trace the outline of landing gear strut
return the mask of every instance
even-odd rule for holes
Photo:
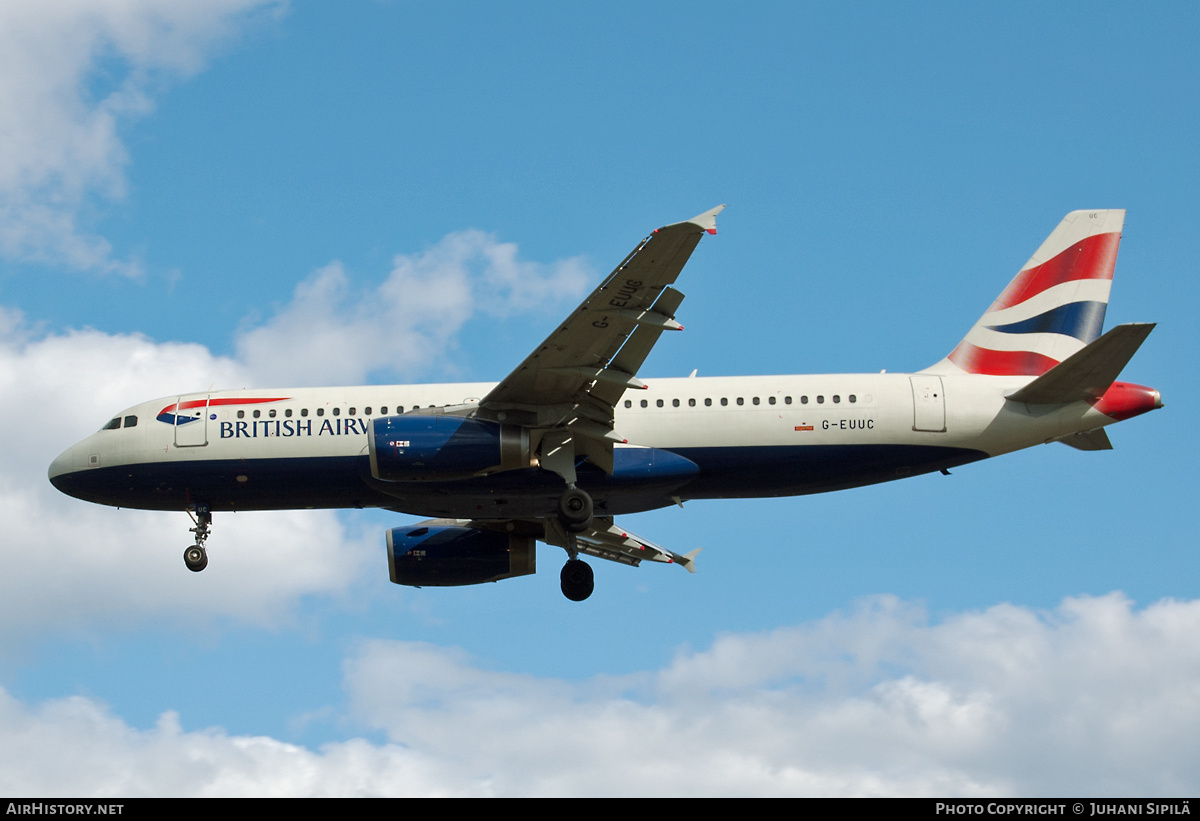
[[[594,576],[590,565],[578,559],[572,558],[567,561],[560,574],[561,588],[565,597],[572,601],[582,601],[586,599],[592,594],[594,587]]]
[[[572,601],[583,601],[591,595],[594,589],[594,576],[590,566],[577,558],[578,554],[576,535],[586,532],[593,524],[594,504],[590,494],[571,483],[562,494],[558,503],[558,520],[566,532],[568,559],[560,574],[561,588],[565,597]]]
[[[208,557],[204,546],[210,534],[212,517],[210,509],[206,506],[197,506],[195,515],[187,511],[197,525],[189,530],[196,534],[196,543],[186,548],[184,552],[184,561],[188,569],[194,572],[199,572],[205,569],[208,563]]]
[[[579,533],[586,531],[592,523],[594,509],[593,500],[587,492],[572,485],[560,497],[558,505],[558,516],[561,523],[568,532]]]

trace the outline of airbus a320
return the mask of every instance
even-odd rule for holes
[[[217,391],[176,395],[131,406],[54,460],[48,475],[57,489],[81,500],[120,507],[189,512],[195,540],[183,553],[188,569],[203,571],[214,514],[225,511],[374,507],[432,518],[386,532],[390,578],[397,584],[424,586],[472,585],[535,573],[536,541],[566,550],[560,585],[567,599],[586,600],[595,585],[585,555],[637,566],[643,561],[675,563],[694,573],[696,550],[680,554],[627,531],[613,518],[692,500],[790,496],[838,490],[939,471],[1043,443],[1061,442],[1081,450],[1108,450],[1107,425],[1163,407],[1159,391],[1116,379],[1155,325],[1125,324],[1101,333],[1124,219],[1122,210],[1074,211],[1065,217],[949,356],[916,373],[640,379],[637,374],[662,333],[683,329],[675,317],[684,296],[673,286],[704,233],[715,234],[720,207],[653,232],[505,378],[497,383]]]

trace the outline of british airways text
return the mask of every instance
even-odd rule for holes
[[[230,422],[226,421],[220,423],[220,439],[309,436],[363,434],[367,432],[367,419],[348,418],[320,419],[319,426],[313,427],[316,420],[308,419],[259,420]]]

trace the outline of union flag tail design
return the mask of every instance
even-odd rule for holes
[[[1123,210],[1074,211],[1067,215],[947,358],[927,370],[936,373],[962,372],[992,375],[1041,375],[1101,336],[1125,213]]]

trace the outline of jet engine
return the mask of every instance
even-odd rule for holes
[[[462,526],[451,520],[425,522],[415,526],[395,528],[387,532],[387,542],[390,578],[393,583],[414,586],[456,586],[476,584],[535,573],[535,538]]]
[[[376,478],[387,481],[429,481],[468,478],[482,473],[528,467],[531,462],[529,433],[527,428],[450,415],[399,415],[373,419],[368,437],[371,472]]]

